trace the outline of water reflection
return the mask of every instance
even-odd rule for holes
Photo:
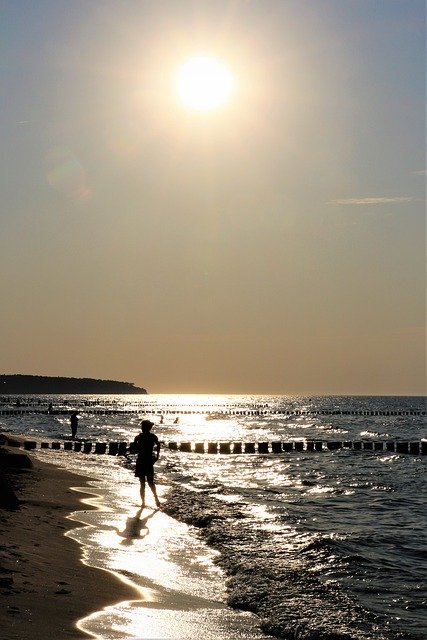
[[[125,546],[129,546],[133,544],[135,540],[144,538],[149,534],[149,530],[147,523],[155,514],[160,509],[153,509],[146,517],[142,518],[141,517],[144,507],[140,507],[133,516],[128,517],[126,521],[124,531],[119,531],[118,527],[116,533],[124,539],[119,543]]]

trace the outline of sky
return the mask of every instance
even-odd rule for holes
[[[426,389],[425,76],[425,4],[423,0],[81,0],[0,0],[0,258],[1,280],[0,331],[0,373],[99,378],[131,381],[153,393],[219,393],[333,395],[423,395]],[[174,81],[181,64],[199,54],[225,63],[235,82],[228,101],[214,109],[199,112],[181,102]]]

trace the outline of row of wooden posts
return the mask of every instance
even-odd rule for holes
[[[184,410],[180,409],[172,411],[162,411],[157,409],[133,408],[124,409],[96,408],[80,407],[79,412],[92,415],[122,415],[138,413],[142,415],[156,415],[160,416],[164,414],[190,415],[194,414],[213,415],[218,417],[241,416],[275,415],[298,416],[311,416],[320,415],[327,416],[331,415],[354,416],[419,416],[426,415],[426,411],[416,410],[398,410],[392,411],[370,410],[343,410],[339,409],[321,410],[307,410],[263,409],[259,410],[249,409],[230,409],[216,411],[210,410]],[[45,408],[0,408],[0,415],[21,415],[38,414],[61,415],[68,415],[78,409],[54,409],[50,410]]]
[[[418,455],[425,455],[427,451],[427,441],[343,441],[322,441],[307,440],[303,441],[247,442],[181,442],[173,441],[161,443],[171,451],[188,453],[211,454],[279,454],[308,451],[313,452],[332,451],[343,449],[358,451],[371,451]],[[87,453],[115,455],[123,456],[136,453],[135,444],[126,442],[93,442],[83,441],[43,442],[29,441],[21,442],[8,438],[4,443],[14,447],[22,447],[26,450],[42,449],[59,450]]]

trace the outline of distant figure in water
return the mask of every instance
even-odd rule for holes
[[[78,425],[78,416],[76,411],[75,411],[71,413],[70,421],[72,437],[74,439],[75,439],[77,431]]]
[[[135,476],[139,478],[140,484],[141,507],[145,507],[145,482],[146,480],[154,496],[156,506],[160,507],[160,502],[158,498],[154,481],[154,463],[158,460],[160,451],[160,444],[157,436],[151,432],[154,423],[147,419],[141,421],[141,433],[135,437],[134,442],[136,444],[137,456],[135,472]]]
[[[179,417],[177,416],[174,421],[174,424],[178,424],[179,422]]]

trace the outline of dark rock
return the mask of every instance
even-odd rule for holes
[[[19,507],[19,502],[13,490],[9,480],[3,473],[0,473],[0,508],[5,509],[15,509]]]
[[[33,463],[27,454],[20,452],[12,451],[8,448],[0,447],[0,470],[5,469],[29,469],[33,467]]]

